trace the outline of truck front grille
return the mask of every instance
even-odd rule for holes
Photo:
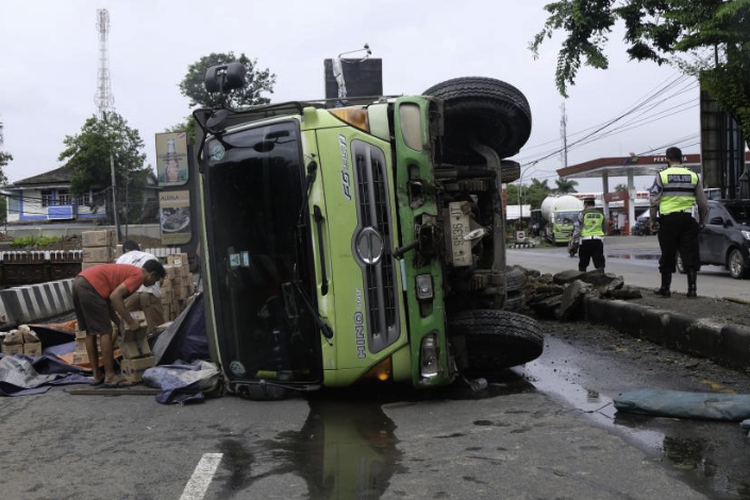
[[[363,274],[368,322],[368,347],[371,352],[377,353],[393,343],[399,336],[398,299],[396,291],[397,275],[391,254],[393,244],[389,203],[388,183],[385,156],[381,150],[369,144],[359,141],[353,141],[352,146],[355,168],[355,179],[357,186],[358,218],[359,222],[358,235],[365,233],[373,239],[380,238],[382,251],[379,258],[372,258],[371,252],[366,253],[374,244],[363,243],[363,238],[355,238],[355,255],[360,255],[359,262],[363,269]],[[370,258],[362,258],[363,253],[367,254]]]

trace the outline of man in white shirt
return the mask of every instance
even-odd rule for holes
[[[164,322],[164,316],[159,281],[155,285],[147,287],[142,285],[137,291],[126,298],[125,304],[129,312],[139,311],[143,311],[147,322],[147,334],[151,334],[155,333],[156,327]],[[150,260],[158,260],[154,255],[146,252],[141,252],[138,243],[132,240],[128,240],[123,243],[123,255],[118,258],[116,264],[130,264],[138,267],[142,267],[144,263]]]

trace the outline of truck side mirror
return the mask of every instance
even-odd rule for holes
[[[235,89],[241,88],[246,85],[245,76],[245,67],[241,63],[233,62],[228,64],[213,66],[207,70],[204,80],[204,84],[207,92],[211,93],[220,92],[225,93]]]

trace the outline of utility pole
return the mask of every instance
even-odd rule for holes
[[[568,168],[567,143],[567,119],[565,105],[565,100],[561,105],[561,113],[560,132],[563,145],[562,152],[562,158],[563,168]]]
[[[118,216],[118,211],[116,195],[117,188],[116,187],[116,181],[115,168],[114,157],[112,153],[110,153],[110,164],[112,184],[112,194],[113,212],[113,216],[116,233],[116,237],[118,242],[120,241],[120,228]]]

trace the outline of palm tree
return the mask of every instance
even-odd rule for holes
[[[562,194],[575,193],[577,192],[576,187],[579,184],[574,180],[570,180],[562,178],[559,178],[555,180],[557,186],[556,191],[557,193]]]

